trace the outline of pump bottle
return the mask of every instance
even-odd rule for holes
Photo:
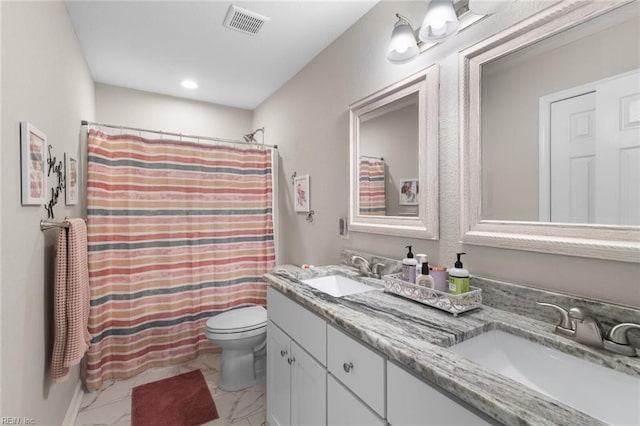
[[[421,273],[416,279],[416,284],[432,289],[436,288],[435,287],[435,282],[433,278],[429,273],[429,265],[426,261],[422,263],[422,268]]]
[[[448,273],[449,275],[449,293],[454,294],[459,294],[464,293],[469,291],[469,271],[463,267],[463,263],[461,261],[461,256],[467,253],[457,253],[457,260],[455,263],[453,268],[449,269]]]
[[[416,274],[416,269],[417,261],[414,257],[414,255],[412,252],[412,246],[410,245],[405,247],[409,249],[409,250],[406,256],[402,261],[402,280],[415,284]]]

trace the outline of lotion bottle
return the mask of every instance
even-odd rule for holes
[[[428,262],[422,262],[422,268],[421,273],[416,279],[416,284],[422,286],[432,289],[436,288],[435,287],[435,282],[433,278],[429,273],[429,267]]]
[[[409,250],[406,256],[402,261],[402,280],[415,284],[416,274],[416,268],[417,262],[412,252],[412,246],[410,245],[405,247],[409,249]]]
[[[449,275],[449,292],[452,294],[459,294],[464,293],[469,291],[469,271],[463,267],[463,263],[461,261],[461,256],[467,253],[457,253],[457,260],[455,263],[453,268],[449,269],[448,273]]]
[[[422,274],[422,264],[426,262],[428,262],[428,256],[425,254],[415,254],[415,257],[417,261],[416,270],[416,280],[419,275]]]

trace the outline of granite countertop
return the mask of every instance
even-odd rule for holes
[[[516,425],[555,425],[562,424],[603,425],[603,422],[499,374],[494,373],[463,357],[448,350],[449,346],[492,329],[504,330],[604,366],[635,376],[640,378],[640,361],[636,358],[621,356],[590,348],[554,334],[550,324],[510,312],[486,306],[455,316],[439,310],[383,292],[382,281],[358,276],[354,269],[343,266],[316,267],[311,271],[293,273],[279,268],[264,276],[270,286],[291,298],[336,326],[383,353],[391,360],[403,366],[418,376],[438,386],[503,424]],[[376,287],[380,290],[337,298],[303,284],[299,280],[336,273],[351,277]]]

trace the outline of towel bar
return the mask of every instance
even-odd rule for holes
[[[40,223],[40,227],[41,231],[44,231],[49,229],[58,228],[69,228],[69,222],[66,220],[59,222],[50,220],[42,219],[41,219]],[[84,219],[85,221],[86,223],[86,219]]]

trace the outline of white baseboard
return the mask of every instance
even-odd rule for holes
[[[74,391],[74,395],[66,412],[62,425],[65,426],[74,426],[79,412],[84,393],[82,387],[82,380],[78,380],[77,384]]]

